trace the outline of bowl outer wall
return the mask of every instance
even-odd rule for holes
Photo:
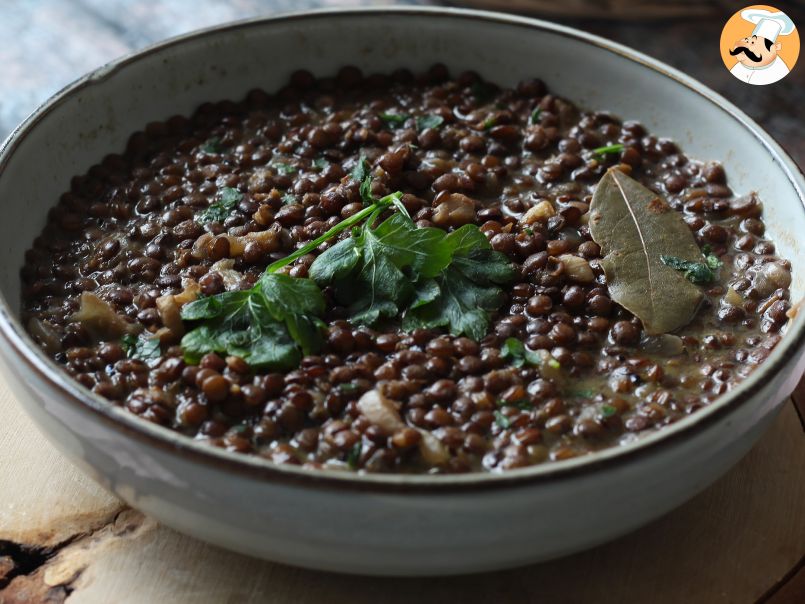
[[[559,463],[550,481],[522,482],[476,479],[490,487],[468,493],[411,489],[422,482],[397,476],[391,490],[334,489],[315,479],[277,483],[231,470],[231,465],[202,464],[166,446],[159,447],[67,398],[61,388],[9,349],[2,352],[13,369],[9,378],[32,416],[71,458],[132,504],[183,531],[241,551],[302,565],[351,572],[406,574],[453,572],[499,567],[562,554],[620,534],[673,507],[712,481],[746,450],[802,372],[802,350],[789,351],[781,361],[788,369],[752,386],[752,396],[700,430],[649,455],[633,456],[627,464],[610,463],[604,472],[562,476]],[[537,73],[558,93],[592,108],[617,108],[620,115],[641,120],[655,133],[675,138],[692,157],[723,159],[735,191],[758,189],[767,203],[767,223],[783,255],[798,259],[796,234],[803,226],[800,176],[791,176],[791,164],[774,156],[743,121],[671,78],[610,50],[601,50],[591,37],[529,20],[454,11],[391,10],[349,11],[237,25],[148,51],[137,59],[95,73],[18,133],[14,144],[6,147],[0,185],[0,199],[31,209],[0,225],[0,288],[13,309],[19,297],[18,269],[25,248],[43,226],[46,210],[68,184],[70,175],[83,172],[110,150],[121,150],[129,133],[149,121],[187,113],[204,100],[241,97],[251,87],[277,88],[294,68],[305,67],[320,75],[334,72],[341,64],[354,63],[369,71],[388,71],[399,65],[421,70],[438,59],[457,71],[469,67],[504,85]],[[3,321],[4,335],[23,340],[18,325]],[[794,293],[802,295],[802,276],[795,271]],[[440,477],[443,485],[462,483]],[[689,124],[679,129],[679,115]]]

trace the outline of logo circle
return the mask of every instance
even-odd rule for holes
[[[786,13],[772,6],[766,5],[750,5],[738,11],[725,23],[720,40],[720,54],[725,66],[735,78],[749,85],[769,85],[781,80],[793,70],[799,56],[800,44],[799,34],[795,24]]]

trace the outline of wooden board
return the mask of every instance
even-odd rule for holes
[[[662,519],[618,541],[560,560],[516,570],[458,578],[416,579],[361,578],[308,571],[252,559],[216,548],[169,530],[125,506],[76,471],[37,431],[6,389],[0,384],[0,545],[0,604],[43,601],[79,603],[216,602],[360,603],[545,601],[554,603],[573,602],[732,603],[764,601],[780,604],[802,601],[805,596],[805,574],[796,571],[805,550],[805,441],[795,406],[789,403],[757,447],[710,489]]]

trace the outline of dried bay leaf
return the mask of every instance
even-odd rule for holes
[[[702,292],[681,273],[662,263],[661,255],[672,256],[692,262],[702,262],[702,254],[690,230],[679,213],[675,211],[657,194],[617,169],[610,169],[598,184],[591,204],[589,225],[591,237],[601,248],[603,258],[602,263],[608,282],[610,297],[640,319],[647,335],[656,335],[673,331],[689,323],[694,317],[703,297]]]

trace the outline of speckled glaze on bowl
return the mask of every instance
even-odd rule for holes
[[[367,72],[406,67],[419,71],[440,60],[454,71],[472,69],[504,86],[531,75],[543,78],[553,91],[589,108],[610,110],[626,119],[640,120],[655,134],[675,138],[690,156],[723,161],[735,192],[758,191],[765,202],[767,227],[781,255],[794,261],[793,299],[803,297],[801,233],[805,232],[805,180],[790,158],[746,115],[701,84],[637,52],[575,30],[531,19],[471,11],[390,8],[315,12],[231,24],[167,41],[98,69],[54,96],[13,133],[0,150],[0,198],[5,219],[0,224],[0,351],[9,384],[40,428],[73,462],[128,503],[180,531],[234,550],[285,563],[342,572],[396,575],[433,575],[498,569],[561,556],[609,540],[660,516],[706,487],[745,454],[773,418],[805,369],[805,316],[798,316],[770,358],[744,383],[716,403],[638,443],[589,456],[497,475],[421,476],[363,476],[276,466],[259,458],[241,456],[200,444],[114,407],[72,381],[36,347],[17,320],[20,293],[19,270],[25,250],[44,225],[47,212],[75,174],[81,173],[108,153],[122,150],[129,134],[150,121],[188,113],[204,101],[241,97],[251,88],[277,89],[295,69],[306,68],[318,75],[334,73],[343,64],[355,64]]]

